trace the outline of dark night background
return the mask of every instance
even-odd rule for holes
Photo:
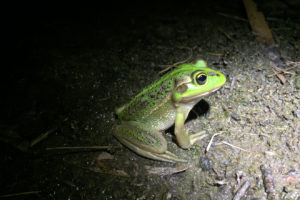
[[[160,66],[171,64],[188,57],[188,52],[185,47],[193,48],[193,59],[206,58],[209,64],[225,73],[230,85],[234,71],[241,68],[249,74],[254,73],[258,80],[261,76],[247,64],[265,59],[264,53],[265,46],[257,44],[248,23],[227,18],[217,13],[222,13],[247,19],[242,1],[219,1],[207,2],[203,1],[175,2],[171,1],[157,2],[120,2],[114,1],[107,4],[69,3],[31,3],[25,2],[2,6],[2,39],[3,59],[1,71],[0,158],[0,195],[34,191],[38,191],[38,194],[7,197],[2,199],[136,199],[146,194],[145,199],[168,199],[164,194],[168,191],[173,195],[171,199],[184,199],[205,198],[196,194],[198,189],[184,196],[175,185],[180,184],[185,175],[178,175],[178,179],[157,177],[147,177],[127,179],[89,171],[85,169],[97,162],[98,151],[46,151],[47,147],[71,146],[120,145],[108,132],[116,119],[114,109],[129,101],[139,90],[159,77]],[[280,49],[284,45],[282,56],[290,60],[299,60],[299,3],[292,1],[274,1],[272,5],[269,1],[257,1],[258,7],[263,10],[265,15],[278,21],[269,21]],[[118,158],[116,166],[128,165],[134,169],[140,166],[139,157],[123,148],[120,155],[117,148],[106,151]],[[50,130],[48,137],[33,145],[31,141]],[[293,103],[294,114],[299,108],[297,95]],[[229,191],[229,187],[224,189],[211,190],[213,194]],[[212,56],[206,52],[222,52],[225,56]],[[276,87],[281,87],[280,81],[267,79],[271,84],[276,83]],[[289,120],[300,120],[295,113]],[[222,32],[231,34],[232,40],[227,38]],[[203,151],[204,143],[202,147],[190,152]],[[299,137],[299,132],[295,131],[294,139]],[[223,195],[212,199],[226,199]],[[284,33],[284,27],[293,29]],[[229,86],[220,95],[229,92]],[[231,98],[222,97],[231,103]],[[128,155],[134,157],[124,161]],[[143,159],[142,164],[147,163],[147,159]],[[222,101],[221,97],[215,101]],[[186,179],[183,183],[189,183]]]

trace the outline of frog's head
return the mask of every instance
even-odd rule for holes
[[[195,64],[185,64],[178,66],[174,73],[175,77],[175,86],[172,98],[175,103],[183,103],[198,102],[202,97],[212,93],[217,90],[226,83],[226,78],[221,72],[211,69],[207,68],[206,62],[202,60],[198,60]]]

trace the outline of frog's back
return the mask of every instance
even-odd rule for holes
[[[120,119],[128,121],[130,120],[139,121],[143,120],[148,121],[148,118],[152,116],[156,113],[161,112],[161,110],[165,110],[167,106],[166,104],[172,104],[171,99],[171,94],[174,87],[174,78],[167,76],[169,77],[163,77],[152,84],[145,88],[130,101],[118,115]],[[173,107],[172,105],[169,109]]]

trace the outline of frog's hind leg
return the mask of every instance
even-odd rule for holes
[[[152,128],[142,123],[136,122],[123,122],[115,128],[114,132],[114,136],[123,144],[133,151],[140,155],[151,159],[169,162],[186,162],[180,159],[175,155],[168,151],[167,150],[167,143],[165,139],[159,131],[151,129]]]
[[[168,151],[167,151],[164,153],[157,153],[146,151],[142,149],[137,146],[135,146],[127,140],[122,138],[119,138],[117,137],[121,143],[122,143],[130,149],[140,155],[154,160],[158,160],[168,162],[187,162],[184,160],[180,159],[174,154]]]

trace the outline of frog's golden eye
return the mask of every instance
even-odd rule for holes
[[[206,74],[203,74],[201,73],[197,75],[196,78],[196,82],[200,85],[204,85],[206,83],[207,79],[207,78]]]

